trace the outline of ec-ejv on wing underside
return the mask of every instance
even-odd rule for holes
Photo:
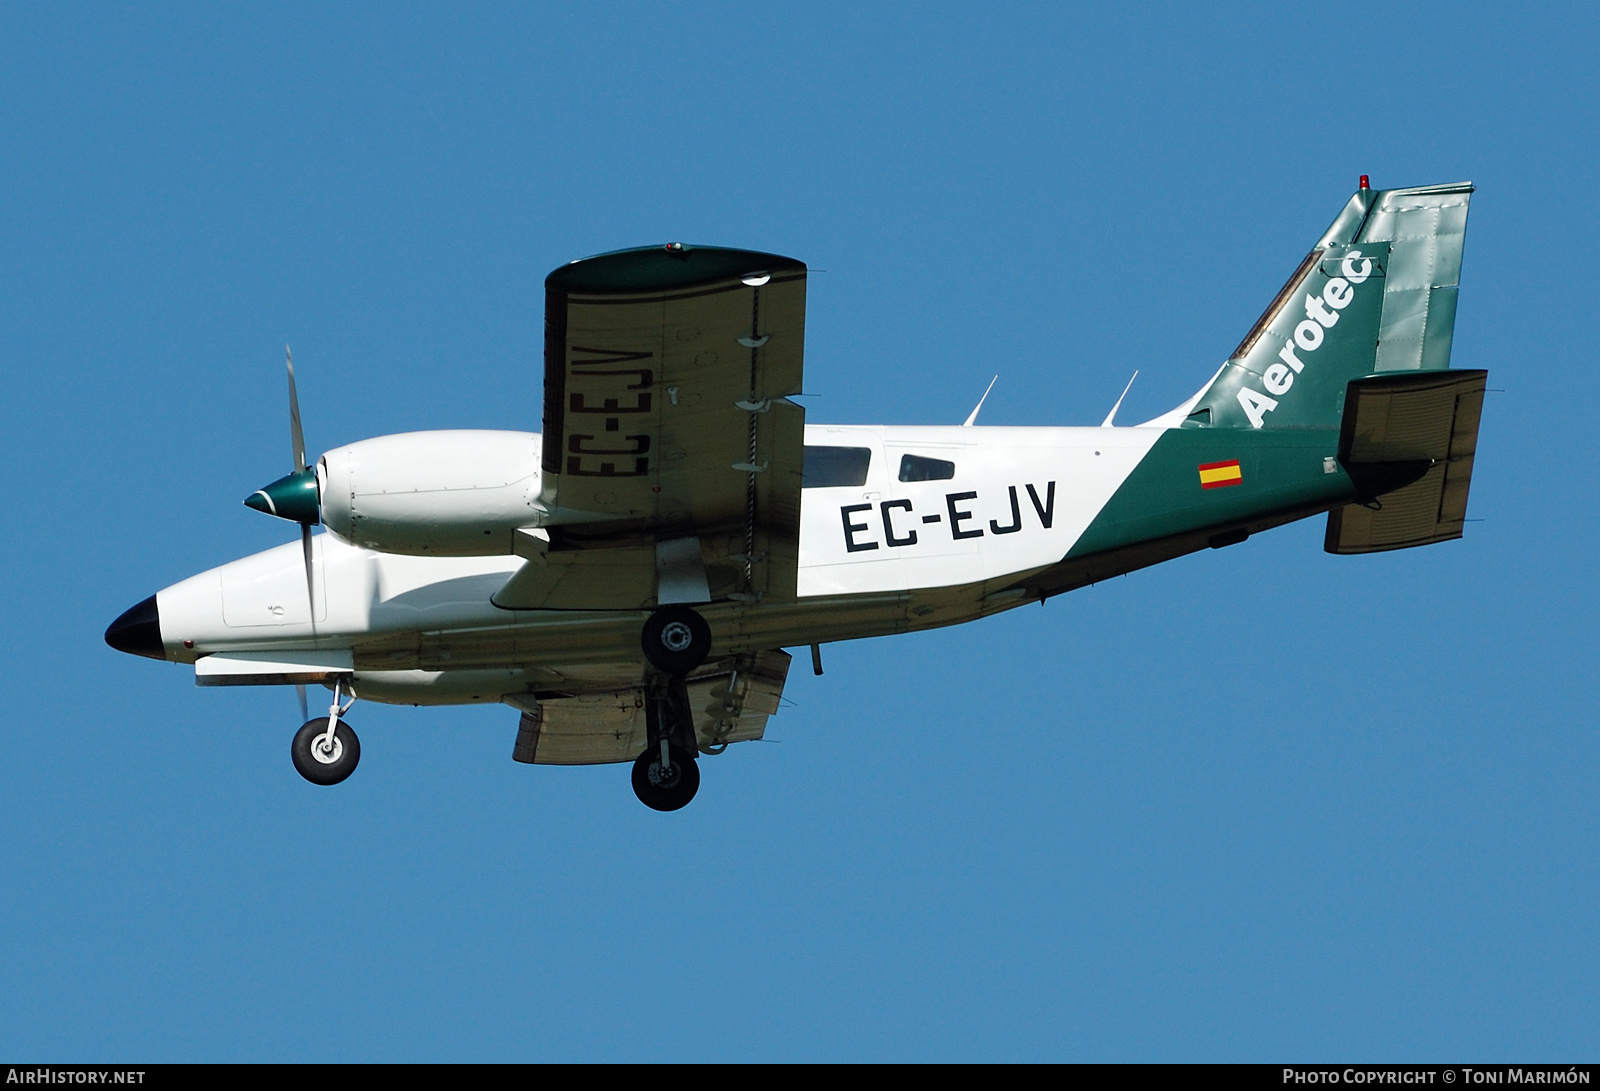
[[[546,361],[541,502],[550,512],[551,553],[625,552],[676,539],[699,539],[712,599],[794,600],[796,589],[804,414],[788,397],[801,391],[806,267],[794,259],[759,252],[677,245],[622,251],[578,261],[555,271],[546,279]]]

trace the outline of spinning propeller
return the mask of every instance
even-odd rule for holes
[[[310,622],[315,628],[312,527],[320,523],[320,493],[315,469],[308,468],[291,353],[286,345],[290,425],[294,471],[251,494],[244,502],[248,507],[300,524]],[[306,709],[306,691],[303,685],[297,686],[303,715]]]

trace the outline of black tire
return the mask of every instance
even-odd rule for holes
[[[316,740],[326,735],[328,718],[324,716],[307,721],[296,733],[291,744],[291,758],[295,768],[308,782],[325,786],[340,783],[351,775],[359,762],[360,746],[357,736],[344,720],[337,721],[335,732],[335,752],[331,759],[315,745]]]
[[[633,789],[642,803],[657,811],[674,811],[687,805],[696,795],[700,782],[700,773],[693,755],[673,743],[669,745],[671,768],[668,777],[661,777],[660,749],[659,744],[647,748],[634,763],[632,775]]]
[[[681,605],[670,605],[657,609],[645,623],[641,637],[642,651],[651,665],[668,674],[682,676],[702,664],[709,654],[712,638],[710,627],[703,617],[691,608]]]

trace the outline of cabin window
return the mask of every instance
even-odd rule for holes
[[[803,447],[803,488],[837,487],[844,486],[857,487],[865,484],[871,457],[870,448],[821,446],[808,446]]]
[[[905,454],[901,460],[898,474],[900,482],[913,482],[947,480],[954,478],[955,466],[953,462],[909,454]]]

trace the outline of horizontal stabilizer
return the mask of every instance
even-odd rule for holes
[[[1487,373],[1481,369],[1389,373],[1349,382],[1342,422],[1339,459],[1355,482],[1380,482],[1397,474],[1410,482],[1330,512],[1325,541],[1325,551],[1337,554],[1369,553],[1425,545],[1462,537]]]

